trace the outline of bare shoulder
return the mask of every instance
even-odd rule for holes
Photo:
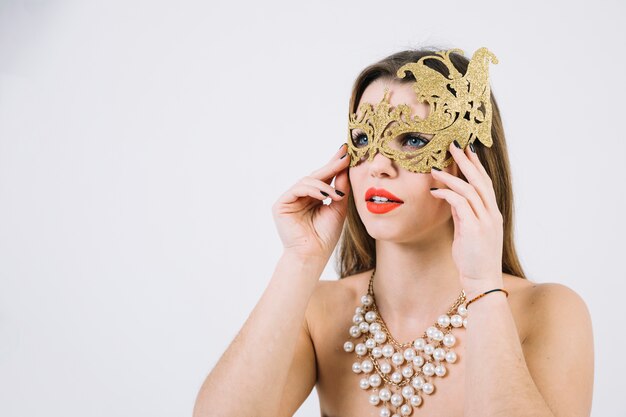
[[[553,307],[560,309],[564,307],[585,308],[586,310],[586,304],[581,296],[576,291],[565,285],[560,283],[542,283],[540,284],[535,284],[532,294],[532,303],[542,308]]]
[[[590,330],[590,314],[586,303],[579,293],[564,284],[556,283],[542,283],[535,285],[530,293],[527,306],[533,317],[532,323],[535,323],[530,332],[528,341],[556,328],[564,326],[567,323],[578,323],[578,328],[582,330],[588,327]]]
[[[525,305],[529,310],[534,311],[538,309],[551,308],[559,309],[566,308],[570,308],[586,310],[586,304],[580,295],[572,289],[563,284],[554,282],[540,283],[534,282],[528,279],[522,278],[507,274],[503,274],[505,288],[524,300]]]
[[[529,333],[522,346],[528,369],[538,389],[556,416],[589,416],[591,407],[594,375],[594,344],[591,318],[586,303],[576,291],[560,283],[544,283],[535,285],[526,304],[532,316]],[[565,379],[568,384],[562,384]]]
[[[369,277],[366,272],[335,280],[320,280],[317,284],[309,302],[307,313],[307,320],[311,336],[315,339],[315,334],[324,334],[323,326],[330,321],[339,317],[344,318],[352,318],[353,311],[363,290],[367,288],[367,281]]]

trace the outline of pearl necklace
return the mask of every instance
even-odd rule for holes
[[[412,342],[400,343],[393,338],[379,313],[375,302],[373,288],[374,270],[369,282],[368,293],[361,297],[361,305],[356,308],[353,323],[349,330],[350,337],[358,340],[345,342],[343,347],[346,352],[355,352],[358,360],[352,364],[352,371],[356,374],[366,374],[359,381],[360,388],[364,390],[372,390],[369,396],[369,403],[375,407],[382,405],[379,416],[384,417],[395,417],[411,415],[415,407],[419,407],[423,401],[421,394],[431,395],[435,390],[434,377],[443,377],[448,372],[444,363],[453,364],[457,359],[457,355],[451,348],[456,344],[456,337],[450,332],[454,328],[467,327],[467,309],[465,305],[466,297],[463,289],[451,308],[437,319],[437,323],[426,330],[423,335]],[[391,407],[395,407],[393,416]]]

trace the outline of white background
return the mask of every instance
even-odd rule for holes
[[[0,0],[0,416],[190,416],[199,386],[240,328],[267,285],[282,248],[271,217],[271,205],[293,182],[327,162],[346,138],[348,101],[352,82],[363,67],[401,49],[424,46],[463,48],[467,57],[483,45],[495,53],[501,63],[490,67],[492,89],[502,112],[513,171],[518,251],[529,279],[539,282],[559,282],[577,291],[588,303],[594,326],[596,372],[592,416],[626,416],[622,380],[626,371],[623,330],[625,202],[623,161],[626,155],[624,128],[626,9],[622,1],[425,2],[405,1],[294,2],[20,1]],[[315,390],[296,415],[320,415]],[[337,279],[331,262],[321,278]]]

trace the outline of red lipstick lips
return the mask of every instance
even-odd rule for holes
[[[400,206],[403,202],[402,200],[390,192],[382,188],[378,189],[373,187],[366,191],[365,197],[367,208],[371,213],[380,214],[386,213]],[[382,197],[382,199],[376,199],[373,197]],[[387,201],[383,200],[387,198]]]

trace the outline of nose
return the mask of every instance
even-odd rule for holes
[[[377,149],[371,149],[370,152],[374,152],[374,156],[370,153],[367,158],[364,162],[367,166],[369,171],[372,176],[377,177],[383,175],[392,176],[396,175],[397,171],[397,167],[393,160],[388,157],[384,155]]]

